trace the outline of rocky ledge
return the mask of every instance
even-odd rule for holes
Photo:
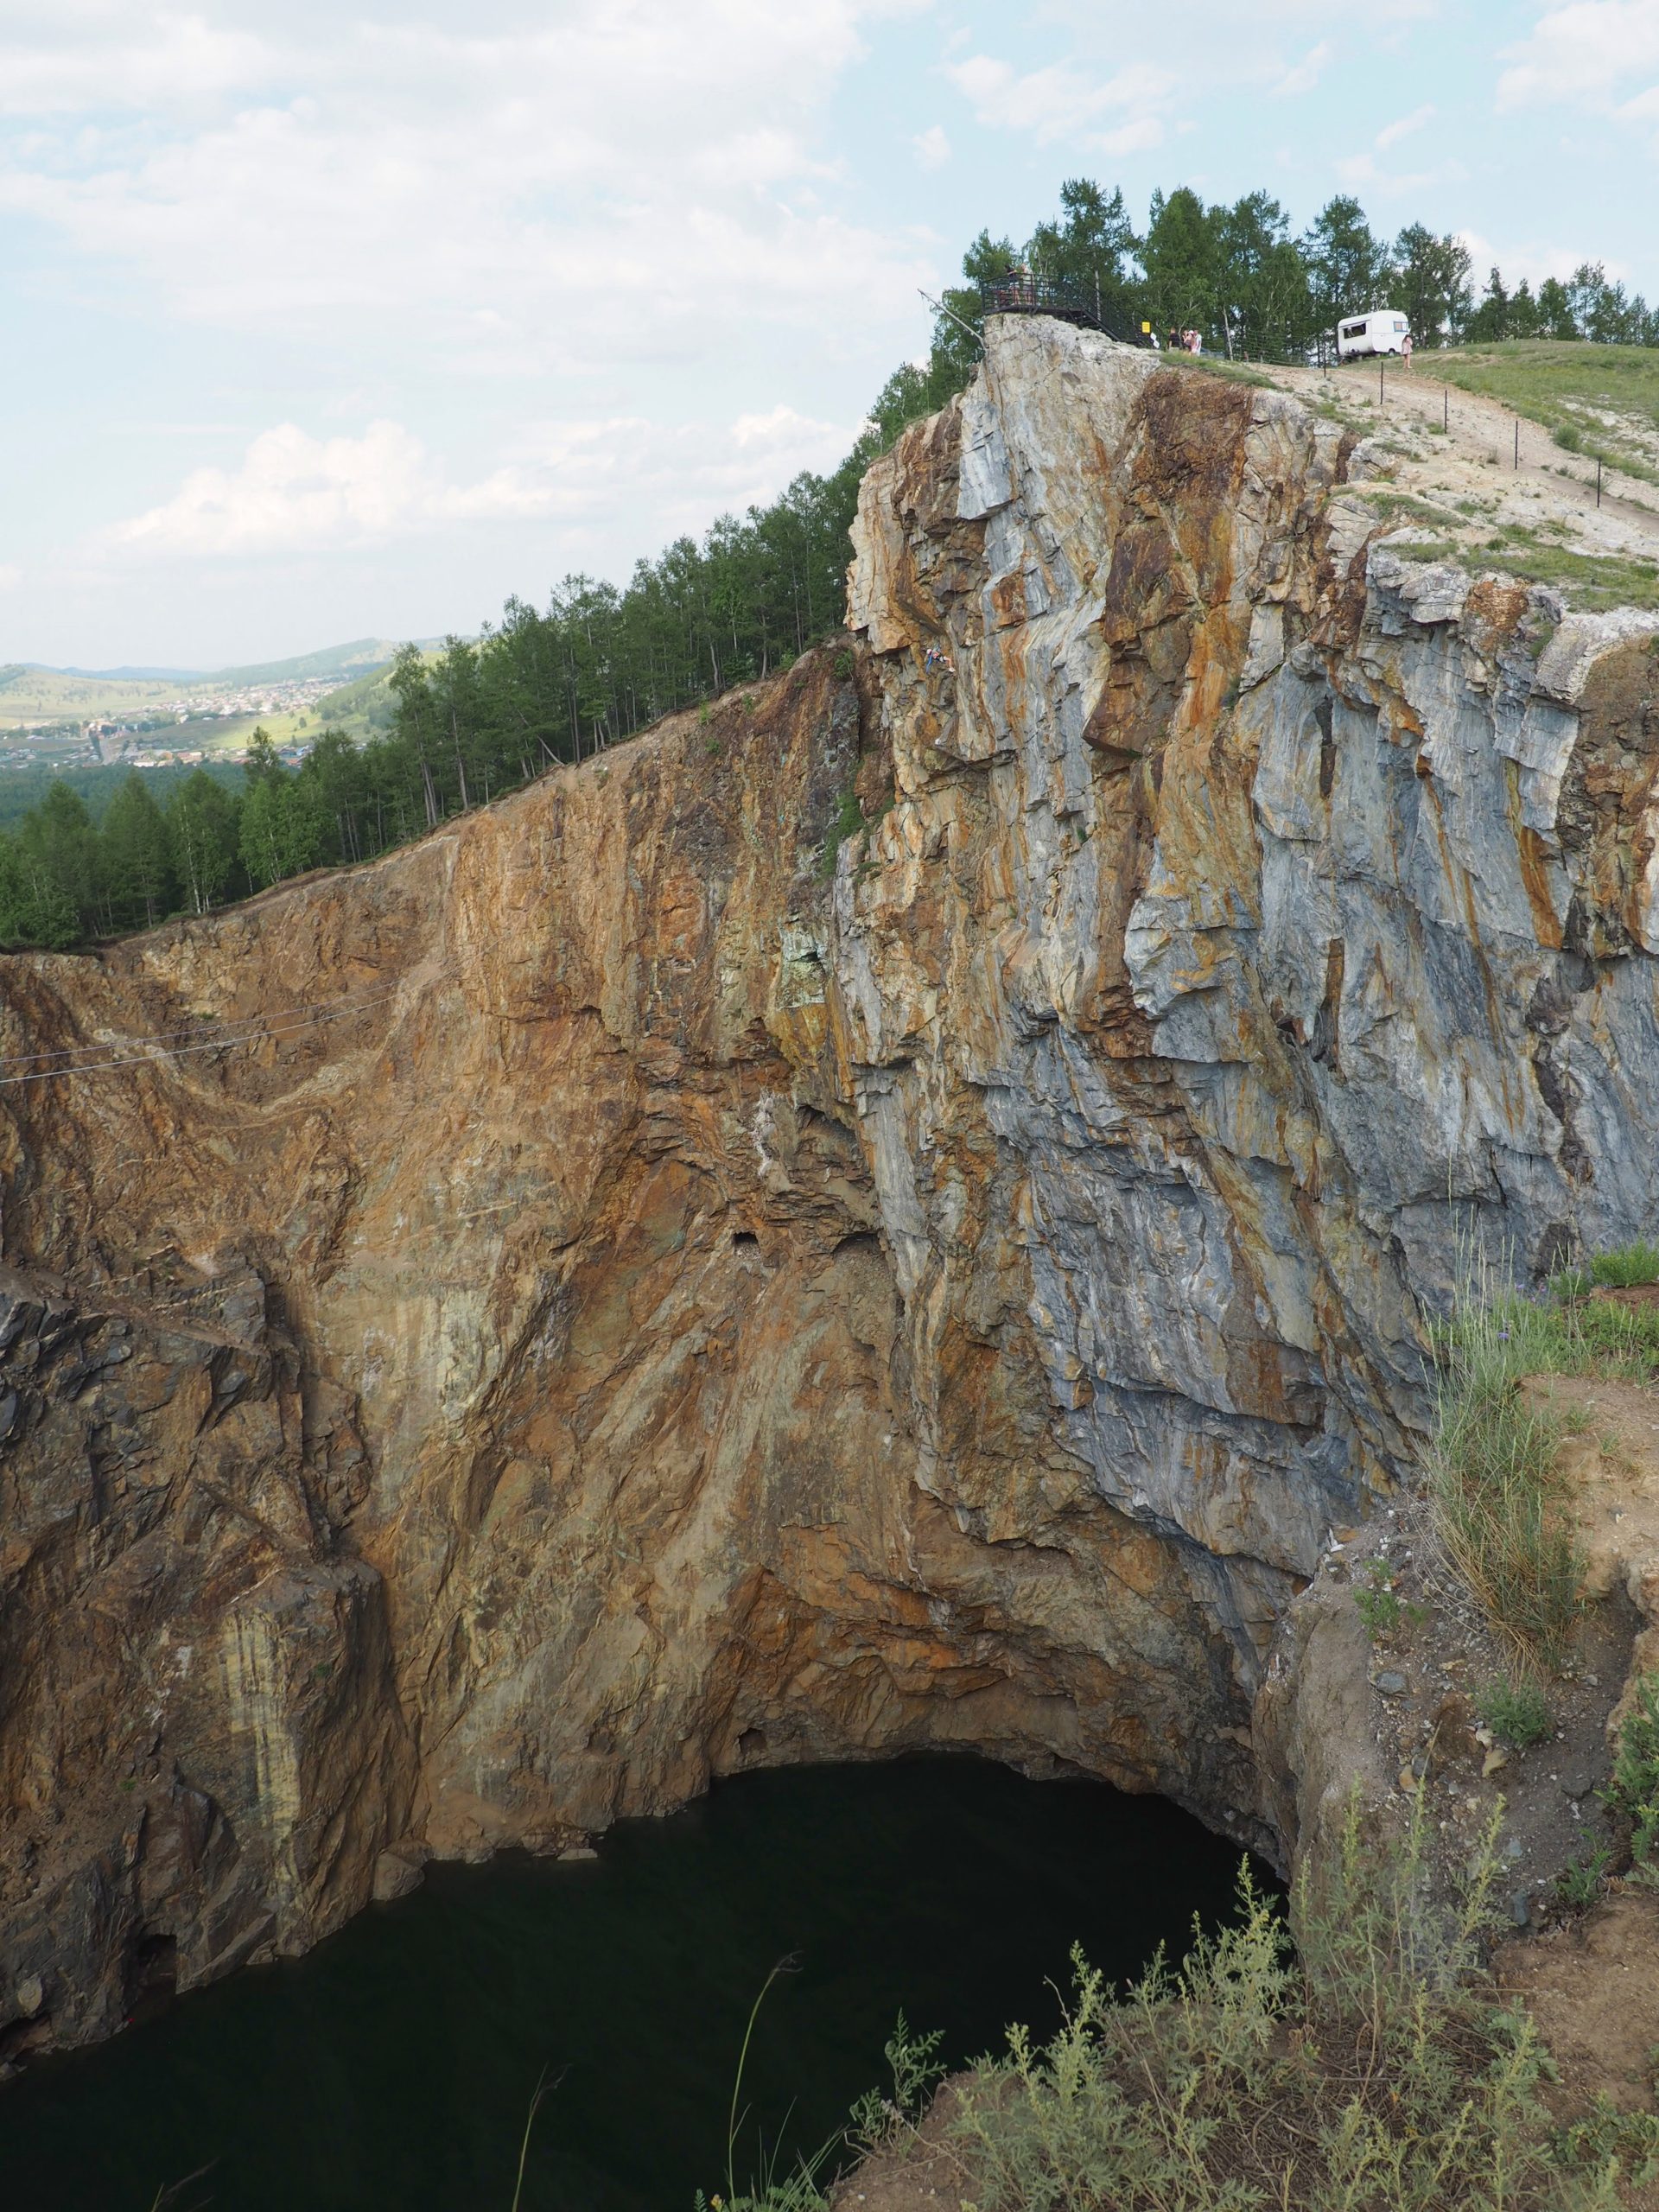
[[[1295,402],[1036,321],[994,322],[974,386],[871,470],[856,525],[850,641],[379,861],[82,957],[18,956],[0,963],[0,2056],[108,2032],[147,1994],[309,1943],[438,1854],[569,1848],[618,1815],[667,1808],[741,1766],[947,1745],[1168,1793],[1284,1860],[1344,1773],[1356,1621],[1306,1591],[1333,1523],[1357,1521],[1413,1467],[1426,1417],[1421,1318],[1476,1251],[1533,1273],[1651,1224],[1659,1117],[1659,735],[1651,621],[1567,614],[1551,594],[1406,562],[1344,493],[1350,443]]]

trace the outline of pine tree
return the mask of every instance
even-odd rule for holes
[[[171,844],[167,823],[143,776],[133,769],[111,798],[103,820],[99,842],[105,893],[114,926],[151,925],[172,907],[175,890]]]
[[[198,915],[208,912],[232,879],[238,856],[239,829],[238,804],[219,782],[199,767],[175,793],[166,817],[175,876],[187,906]]]
[[[84,802],[67,783],[54,779],[43,801],[27,816],[18,832],[18,848],[51,888],[52,900],[66,899],[75,913],[80,931],[94,931],[105,918],[96,834]]]

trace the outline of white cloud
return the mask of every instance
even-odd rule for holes
[[[1333,167],[1343,183],[1356,191],[1368,190],[1383,201],[1396,201],[1408,197],[1424,194],[1463,181],[1467,174],[1458,162],[1446,162],[1437,168],[1393,174],[1381,168],[1371,152],[1364,152],[1337,161]]]
[[[813,148],[825,104],[861,52],[864,24],[907,0],[613,0],[598,8],[525,11],[511,0],[483,0],[460,29],[416,19],[375,20],[297,0],[276,12],[244,0],[204,0],[200,13],[147,19],[126,0],[47,9],[35,0],[34,16],[0,43],[0,98],[29,124],[0,155],[0,213],[42,224],[96,265],[120,270],[172,315],[249,333],[337,330],[342,315],[474,369],[604,371],[627,359],[683,356],[715,344],[726,320],[709,309],[741,287],[747,312],[762,321],[820,324],[838,309],[907,314],[925,256],[814,201],[828,171]]]
[[[66,8],[31,41],[18,22],[0,45],[0,114],[34,117],[70,112],[144,111],[183,106],[206,97],[253,87],[268,79],[278,65],[276,52],[262,36],[212,24],[201,16],[164,10],[112,25],[105,12]]]
[[[1379,130],[1372,142],[1376,151],[1363,151],[1341,158],[1334,165],[1340,181],[1354,189],[1368,189],[1390,200],[1462,181],[1466,173],[1456,160],[1442,162],[1438,168],[1392,175],[1379,165],[1376,153],[1385,151],[1424,127],[1438,111],[1432,104],[1425,104]]]
[[[8,591],[17,588],[22,582],[23,572],[20,565],[15,564],[0,564],[0,591]]]
[[[1120,157],[1154,149],[1164,142],[1165,126],[1157,117],[1147,116],[1115,130],[1090,136],[1083,142],[1092,149],[1110,157]]]
[[[397,423],[372,423],[362,436],[316,439],[292,423],[280,424],[255,438],[237,470],[204,467],[191,473],[171,500],[109,529],[104,540],[110,551],[137,550],[168,556],[226,556],[351,546],[382,538],[441,512],[448,496],[421,442]]]
[[[1435,116],[1436,111],[1433,104],[1425,104],[1385,127],[1376,135],[1375,144],[1379,150],[1386,149],[1424,126]]]
[[[1178,82],[1171,73],[1147,64],[1133,64],[1102,82],[1067,63],[1051,64],[1021,75],[1003,60],[980,54],[946,67],[945,74],[972,105],[976,120],[987,127],[1030,130],[1039,145],[1075,134],[1110,110],[1150,106],[1166,99]]]
[[[1334,49],[1329,41],[1321,41],[1308,51],[1300,62],[1289,69],[1273,89],[1276,97],[1290,97],[1306,94],[1316,87],[1324,71],[1332,58]]]
[[[916,161],[923,169],[935,169],[944,165],[950,157],[950,142],[943,126],[936,124],[912,138],[912,143]]]
[[[1628,280],[1630,272],[1626,264],[1599,254],[1588,255],[1585,248],[1529,241],[1496,243],[1480,232],[1465,230],[1457,235],[1470,255],[1473,281],[1478,296],[1484,289],[1490,270],[1495,265],[1501,270],[1507,289],[1512,291],[1524,278],[1535,291],[1541,283],[1551,276],[1565,281],[1586,257],[1601,258],[1610,280]]]
[[[605,512],[620,495],[658,494],[668,530],[702,529],[721,510],[766,500],[804,467],[823,470],[839,460],[853,439],[851,427],[814,421],[782,404],[764,414],[747,413],[726,427],[700,423],[664,427],[629,416],[556,424],[529,435],[512,461],[472,484],[454,485],[419,439],[393,421],[372,422],[361,435],[318,439],[293,423],[278,424],[252,440],[238,467],[195,469],[168,501],[101,531],[92,550],[103,557],[238,558],[349,550],[446,525],[543,518],[580,525]]]
[[[1499,79],[1497,100],[1500,110],[1564,101],[1604,109],[1613,106],[1633,90],[1633,82],[1659,72],[1659,0],[1574,0],[1574,4],[1552,9],[1541,16],[1528,38],[1503,50],[1503,58],[1510,64]],[[1651,91],[1644,85],[1636,96],[1638,102]]]

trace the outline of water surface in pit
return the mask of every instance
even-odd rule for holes
[[[832,2135],[857,2094],[883,2079],[882,2047],[897,2015],[944,2032],[943,2055],[956,2062],[996,2044],[1011,2019],[1052,2029],[1074,1942],[1112,1979],[1136,1974],[1161,1942],[1179,1952],[1196,1913],[1212,1924],[1227,1913],[1239,1854],[1170,1804],[1084,1782],[1031,1783],[988,1763],[933,1759],[746,1775],[670,1819],[620,1824],[591,1863],[559,1864],[511,1854],[484,1866],[434,1866],[418,1893],[365,1913],[303,1960],[243,1972],[94,2050],[43,2062],[0,2092],[0,2202],[45,2212],[150,2212],[158,2190],[206,2168],[172,2202],[219,2212],[509,2212],[524,2112],[543,2069],[556,2081],[532,2133],[520,2212],[691,2212],[694,2190],[724,2191],[728,2107],[747,2015],[773,1962],[790,1954],[799,1962],[768,1994],[750,2056],[737,2178],[754,2171],[760,2139],[782,2155]]]

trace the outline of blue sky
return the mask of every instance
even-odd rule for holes
[[[887,372],[927,339],[919,287],[944,282],[981,226],[1023,237],[1077,173],[1122,184],[1138,219],[1154,185],[1191,184],[1215,200],[1266,185],[1302,226],[1334,191],[1353,190],[1384,231],[1415,219],[1466,236],[1478,264],[1536,278],[1591,256],[1653,298],[1659,270],[1650,209],[1659,164],[1659,0],[1164,0],[1130,6],[1102,0],[606,0],[531,6],[520,0],[217,0],[174,10],[111,0],[0,0],[0,662],[214,664],[296,653],[350,637],[473,631],[512,591],[537,600],[569,569],[624,576],[635,556],[842,454]]]

